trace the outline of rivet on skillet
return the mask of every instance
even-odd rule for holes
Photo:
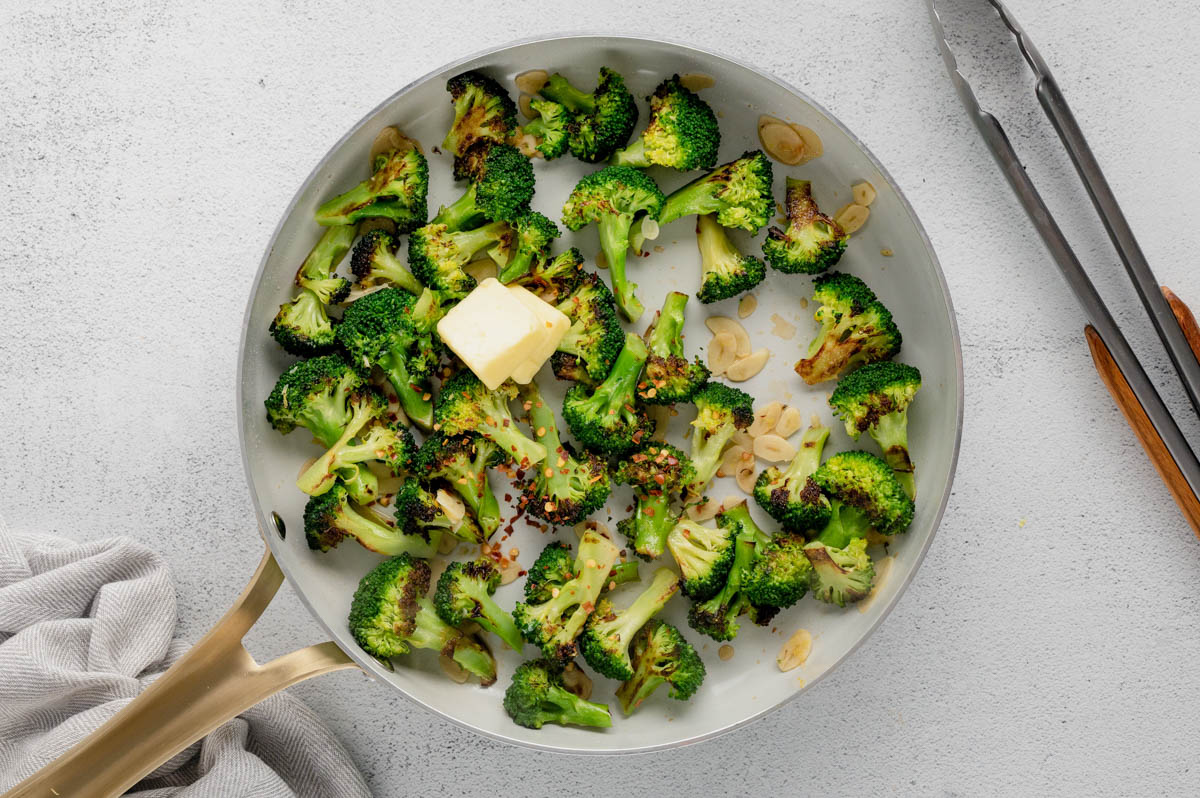
[[[276,512],[272,511],[270,517],[273,528],[280,538],[280,539],[286,540],[286,526],[280,515]]]

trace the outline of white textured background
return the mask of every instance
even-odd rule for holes
[[[509,3],[206,2],[5,2],[0,5],[0,257],[9,323],[0,339],[0,407],[6,432],[0,465],[0,510],[14,528],[87,538],[129,534],[159,549],[172,564],[179,588],[181,633],[196,640],[237,594],[261,554],[236,443],[234,365],[245,295],[270,232],[302,178],[348,126],[400,86],[458,55],[545,31],[611,28],[679,39],[745,58],[806,89],[855,131],[889,168],[923,220],[946,269],[962,328],[968,406],[959,475],[940,534],[905,598],[866,646],[802,699],[730,737],[672,752],[626,759],[568,759],[494,744],[434,718],[356,673],[336,674],[293,688],[335,727],[380,795],[563,794],[571,783],[599,785],[610,794],[1196,794],[1200,641],[1200,550],[1091,368],[1080,313],[951,92],[920,0],[842,0],[838,2],[540,3],[537,13]],[[1200,306],[1196,66],[1200,61],[1200,13],[1186,0],[1130,4],[1116,0],[1013,0],[1012,6],[1058,76],[1161,281]],[[1132,341],[1179,406],[1154,337],[1063,154],[1056,148],[1011,49],[976,40],[976,69],[995,76],[989,96]],[[286,586],[247,642],[260,659],[320,639],[320,631]]]

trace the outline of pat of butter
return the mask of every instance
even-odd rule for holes
[[[495,390],[510,377],[517,368],[526,362],[545,334],[543,322],[525,303],[493,277],[483,281],[439,321],[437,331],[442,340],[471,370],[489,390]]]
[[[521,286],[509,285],[508,289],[538,318],[544,336],[530,351],[528,359],[514,370],[511,376],[517,384],[527,384],[556,349],[570,327],[571,322],[567,316],[548,303]]]

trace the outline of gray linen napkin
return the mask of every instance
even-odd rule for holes
[[[176,622],[175,595],[166,564],[157,554],[127,537],[85,543],[10,532],[0,518],[0,794],[60,755],[123,707],[188,647],[172,638]],[[331,796],[369,796],[369,790],[344,748],[313,712],[299,700],[280,693],[225,724],[154,771],[128,794],[141,798],[221,796]]]

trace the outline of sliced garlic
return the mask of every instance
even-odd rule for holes
[[[788,438],[801,428],[803,422],[802,415],[796,407],[787,406],[781,413],[774,429],[775,433],[784,438]]]
[[[766,434],[756,438],[754,445],[754,454],[761,459],[773,463],[789,461],[795,457],[796,448],[785,439],[776,434]]]
[[[720,333],[713,337],[708,348],[707,357],[710,370],[715,377],[724,373],[736,361],[736,339],[730,333]]]
[[[756,471],[753,462],[746,464],[742,464],[736,472],[735,480],[741,490],[748,495],[752,495],[757,478]]]
[[[652,439],[665,442],[670,422],[671,417],[670,407],[665,405],[652,405],[646,408],[647,415],[655,422],[655,430],[652,436]]]
[[[388,126],[379,131],[369,150],[369,165],[373,171],[375,157],[381,154],[397,150],[406,152],[412,149],[422,152],[419,142],[404,136],[396,126]]]
[[[751,351],[750,340],[745,328],[738,322],[728,317],[722,316],[710,316],[705,321],[706,325],[714,335],[728,333],[734,336],[737,344],[736,349],[736,355],[740,357],[749,355]]]
[[[735,445],[729,447],[723,455],[721,464],[718,470],[717,475],[722,477],[734,475],[743,462],[743,456],[750,454],[750,451],[742,446]]]
[[[753,437],[745,430],[737,430],[731,438],[731,444],[739,446],[749,451],[753,451]]]
[[[790,126],[800,137],[804,143],[804,155],[800,163],[805,163],[823,155],[823,145],[822,141],[815,131],[805,126],[797,124],[791,124]]]
[[[435,495],[435,500],[442,508],[452,523],[457,525],[465,516],[465,506],[459,497],[451,494],[443,489],[438,489]]]
[[[740,358],[725,369],[725,375],[730,381],[740,382],[750,379],[759,373],[764,367],[769,357],[769,351],[764,348],[756,351],[745,357]]]
[[[777,664],[781,672],[788,672],[804,664],[811,652],[812,646],[812,635],[808,630],[801,628],[796,631],[782,646],[777,656]]]
[[[590,699],[593,689],[593,683],[589,676],[574,664],[570,663],[564,669],[561,675],[563,686],[569,691],[585,701]]]
[[[640,226],[642,238],[646,240],[657,240],[661,232],[659,223],[655,220],[645,216],[642,221]]]
[[[710,75],[703,73],[687,73],[679,77],[680,84],[691,91],[699,91],[703,89],[710,88],[715,85],[715,79]]]
[[[721,508],[721,504],[717,500],[709,499],[708,501],[698,504],[692,504],[687,507],[687,514],[692,521],[701,522],[714,518]]]
[[[539,117],[540,113],[531,106],[532,97],[528,94],[521,94],[518,102],[518,106],[522,114],[528,119],[533,119]]]
[[[783,405],[778,401],[772,401],[756,411],[754,421],[747,430],[748,434],[754,437],[768,433],[775,429],[783,410]]]
[[[876,199],[877,193],[873,185],[870,182],[864,181],[852,186],[852,194],[856,203],[865,207],[870,205]]]
[[[445,655],[439,655],[439,665],[447,677],[458,684],[462,684],[468,681],[470,674],[451,658]]]
[[[722,644],[718,650],[718,656],[723,661],[728,661],[734,656],[734,647],[729,644]]]
[[[532,69],[519,74],[514,79],[514,84],[519,91],[530,95],[539,93],[548,80],[549,74],[545,69]]]
[[[755,312],[758,303],[756,297],[752,294],[748,294],[739,301],[738,308],[738,316],[743,319],[747,318]]]
[[[506,585],[516,580],[520,574],[521,567],[515,559],[504,558],[498,568],[500,575],[499,585]]]
[[[758,131],[760,142],[766,154],[775,160],[787,165],[796,165],[804,162],[806,153],[804,140],[798,132],[789,125],[776,123],[770,123],[759,127]]]
[[[859,230],[867,221],[870,213],[869,208],[855,203],[851,203],[842,207],[834,216],[834,220],[847,234],[851,234]]]
[[[496,263],[489,258],[483,258],[470,262],[462,269],[479,282],[491,277],[496,277],[498,273],[498,269]]]

